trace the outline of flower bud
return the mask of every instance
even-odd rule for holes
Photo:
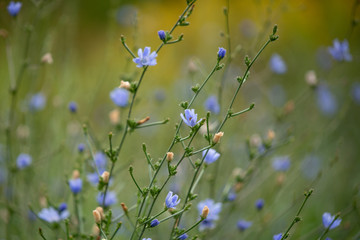
[[[148,115],[147,117],[143,119],[138,121],[137,124],[140,125],[150,120],[150,118]]]
[[[160,40],[164,41],[166,38],[166,34],[163,30],[159,30],[161,31],[158,31],[158,35],[160,39]]]
[[[94,224],[92,230],[92,235],[97,237],[99,235],[100,231],[100,230],[96,224]]]
[[[213,143],[218,143],[220,140],[222,136],[223,138],[224,133],[223,132],[219,132],[215,134],[213,138]]]
[[[160,221],[159,223],[158,219],[155,219],[151,221],[150,226],[150,227],[154,227],[158,225],[159,225]]]
[[[80,178],[80,172],[78,170],[74,170],[72,174],[72,179],[76,179]]]
[[[95,210],[99,212],[100,214],[101,219],[104,220],[105,218],[104,212],[102,206],[101,208],[100,206],[95,209]]]
[[[272,130],[268,130],[267,137],[269,141],[272,141],[275,137],[276,136],[274,131]]]
[[[120,120],[120,111],[117,109],[112,110],[109,114],[109,118],[111,123],[114,125],[118,124]]]
[[[121,205],[122,208],[126,215],[128,213],[128,209],[126,205],[124,205],[126,204],[122,202]]]
[[[199,216],[203,219],[206,219],[209,213],[209,208],[206,206],[205,205],[202,211],[202,214]]]
[[[110,175],[108,171],[104,171],[102,175],[101,176],[104,183],[108,183],[109,181],[109,177]]]
[[[218,54],[218,60],[220,60],[224,58],[226,53],[226,50],[224,48],[220,47],[217,56]]]
[[[44,63],[51,64],[53,63],[53,59],[51,53],[47,53],[42,57],[41,62]]]
[[[96,224],[97,222],[97,224],[101,223],[101,215],[98,210],[93,210],[93,216]]]
[[[170,162],[173,160],[174,154],[173,152],[167,152],[166,156],[167,154],[166,159],[169,163]]]
[[[119,87],[119,88],[123,88],[129,90],[131,86],[131,85],[128,81],[124,81],[122,79]]]
[[[316,86],[318,82],[317,79],[316,74],[314,70],[309,70],[311,71],[306,72],[305,77],[306,82],[309,86],[314,87]]]

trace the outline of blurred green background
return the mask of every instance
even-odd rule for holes
[[[240,1],[230,0],[229,13],[232,61],[223,72],[217,72],[193,105],[200,118],[206,115],[204,103],[208,96],[217,94],[222,77],[225,84],[221,113],[212,117],[213,122],[219,121],[226,112],[226,108],[237,85],[236,76],[241,76],[247,67],[243,62],[245,55],[253,56],[268,38],[274,24],[278,25],[279,39],[266,49],[252,68],[250,77],[242,89],[234,106],[234,111],[240,111],[255,102],[255,108],[250,112],[230,120],[224,128],[225,135],[217,149],[222,155],[217,162],[209,166],[197,190],[198,196],[191,211],[185,214],[184,227],[188,227],[197,217],[196,203],[209,197],[221,200],[224,187],[231,179],[233,168],[247,169],[250,163],[245,143],[256,133],[265,140],[269,130],[275,131],[274,148],[260,158],[252,175],[237,194],[235,202],[224,203],[216,234],[208,233],[206,239],[234,238],[255,239],[270,239],[275,234],[286,230],[301,203],[303,192],[311,187],[315,190],[302,214],[303,220],[292,231],[292,239],[315,239],[322,231],[322,212],[343,213],[341,226],[330,233],[334,239],[360,239],[360,212],[356,205],[359,201],[359,180],[360,106],[351,94],[353,84],[359,82],[360,28],[351,23],[360,13],[355,0],[331,1]],[[5,228],[10,227],[16,229],[17,239],[26,239],[37,234],[37,228],[41,225],[50,237],[50,231],[38,220],[28,218],[28,203],[37,212],[44,207],[42,198],[47,197],[55,204],[66,201],[72,212],[72,197],[66,182],[75,168],[82,169],[83,179],[89,170],[89,150],[83,155],[77,154],[77,144],[86,142],[81,124],[87,124],[96,151],[108,148],[108,132],[113,131],[115,146],[120,142],[121,131],[109,120],[109,113],[116,108],[109,97],[109,92],[118,86],[121,80],[137,81],[141,73],[121,44],[119,36],[124,35],[128,44],[133,51],[149,45],[154,51],[161,43],[157,35],[157,30],[170,30],[185,7],[187,1],[63,1],[59,0],[39,1],[24,1],[18,17],[12,18],[7,12],[8,1],[0,1],[0,29],[4,30],[0,42],[0,126],[3,134],[7,128],[10,102],[9,52],[15,73],[18,74],[24,61],[28,62],[17,97],[12,135],[14,166],[16,156],[24,151],[33,157],[33,166],[14,175],[14,193],[17,197],[15,220],[9,227],[5,201],[4,186],[6,135],[0,134],[1,148],[2,190],[0,210],[1,223],[0,238],[5,238]],[[174,37],[184,34],[184,40],[177,44],[165,46],[159,53],[156,66],[150,67],[139,90],[133,114],[137,121],[149,115],[152,122],[170,118],[169,124],[134,131],[128,138],[115,169],[115,179],[111,189],[117,193],[118,203],[123,202],[130,206],[136,203],[136,189],[127,171],[130,164],[134,166],[134,174],[142,186],[149,184],[146,162],[140,146],[145,142],[154,159],[161,158],[173,138],[175,125],[180,119],[179,114],[184,110],[177,104],[192,98],[191,86],[202,82],[215,64],[218,47],[228,48],[223,10],[228,1],[198,0],[189,21],[190,26],[177,28]],[[305,75],[310,69],[316,72],[318,82],[326,84],[336,100],[337,108],[334,114],[326,115],[319,110],[317,90],[306,83]],[[170,181],[160,199],[164,199],[168,189],[177,189],[180,198],[185,196],[193,170],[185,161],[176,177]],[[82,196],[86,230],[90,234],[93,223],[92,211],[96,206],[96,188],[84,183]],[[348,39],[352,62],[335,62],[326,50],[337,39]],[[41,112],[30,112],[27,106],[31,95],[41,91],[46,97],[46,106]],[[280,175],[271,168],[274,156],[290,156],[291,164],[290,170]],[[269,59],[275,52],[282,56],[288,71],[280,75],[273,73],[269,66]],[[170,223],[147,232],[146,236],[155,239],[167,239]],[[236,221],[241,218],[253,221],[253,226],[242,234],[236,228]],[[124,220],[119,239],[127,239],[132,230],[131,225]],[[254,207],[255,200],[261,197],[266,201],[264,210],[259,214]],[[68,110],[70,100],[78,103],[78,112],[72,115]],[[204,138],[198,135],[194,145],[197,150],[206,145]],[[45,53],[52,53],[53,64],[41,63]],[[126,109],[120,111],[120,122],[124,123],[126,113]],[[182,153],[181,146],[176,146],[175,156]],[[118,213],[122,211],[118,204],[112,208]],[[156,207],[159,211],[163,206],[160,200]],[[167,175],[164,169],[160,182]],[[188,130],[184,127],[182,131],[184,136]],[[57,237],[63,237],[61,230]]]

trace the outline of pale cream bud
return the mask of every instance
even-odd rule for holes
[[[41,62],[44,63],[51,64],[53,63],[53,59],[51,53],[47,53],[42,57]]]
[[[251,136],[250,139],[250,145],[253,147],[257,147],[261,145],[262,144],[262,140],[260,136],[257,134],[255,134]]]
[[[189,72],[192,73],[196,73],[194,72],[198,71],[198,68],[194,60],[192,58],[189,62],[188,67]]]
[[[171,162],[173,160],[174,154],[173,152],[167,152],[166,160],[169,162]]]
[[[95,210],[99,212],[100,214],[101,219],[104,220],[105,218],[104,212],[102,206],[101,208],[100,206],[95,209]]]
[[[128,209],[126,205],[124,205],[126,204],[122,202],[121,205],[122,208],[126,215],[128,213]]]
[[[96,224],[94,224],[92,228],[92,235],[97,237],[99,235],[100,231],[100,230]]]
[[[102,175],[101,176],[104,183],[108,183],[109,181],[109,179],[110,175],[108,171],[104,171]]]
[[[276,136],[274,131],[272,130],[268,130],[267,136],[268,140],[272,141],[275,137]]]
[[[203,219],[206,219],[209,213],[209,208],[206,206],[205,205],[202,211],[202,214],[199,216]]]
[[[223,132],[219,132],[215,134],[213,138],[213,143],[218,143],[223,136],[225,134]]]
[[[306,72],[305,77],[306,82],[309,86],[313,87],[317,85],[317,83],[318,83],[316,74],[314,70],[309,70],[311,71]]]
[[[148,115],[147,117],[138,121],[137,124],[140,125],[150,120],[150,118]]]
[[[111,123],[114,125],[118,124],[120,120],[120,111],[117,109],[112,110],[109,114],[109,118]]]
[[[93,215],[94,219],[97,224],[101,223],[101,215],[98,210],[93,210]]]
[[[119,87],[119,88],[123,88],[129,90],[131,86],[131,85],[128,81],[124,81],[122,79]]]
[[[76,179],[80,178],[80,172],[78,170],[74,170],[72,174],[72,179]]]

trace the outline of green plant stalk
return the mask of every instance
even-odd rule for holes
[[[82,213],[81,215],[81,205],[79,200],[79,196],[77,194],[73,194],[74,202],[75,211],[77,222],[78,220],[78,233],[81,235],[83,232]]]
[[[325,230],[322,234],[318,239],[318,240],[322,240],[326,235],[329,231],[334,222],[339,218],[339,214],[337,215],[336,215],[332,222],[330,224]]]

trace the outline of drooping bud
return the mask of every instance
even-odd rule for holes
[[[93,216],[96,224],[97,222],[97,224],[101,223],[101,213],[100,215],[99,211],[95,210],[93,210]]]
[[[109,177],[110,175],[108,171],[104,171],[102,175],[101,176],[104,183],[108,183],[109,181]]]
[[[173,160],[174,154],[173,152],[167,152],[166,156],[167,154],[166,159],[169,163],[170,162]]]
[[[199,216],[203,219],[206,219],[209,213],[209,208],[206,206],[205,205],[202,211],[202,214]]]
[[[119,88],[123,88],[129,90],[131,86],[131,85],[128,81],[124,81],[122,79],[119,87]]]
[[[219,132],[215,134],[213,138],[213,143],[218,143],[223,136],[225,134],[223,132]]]

